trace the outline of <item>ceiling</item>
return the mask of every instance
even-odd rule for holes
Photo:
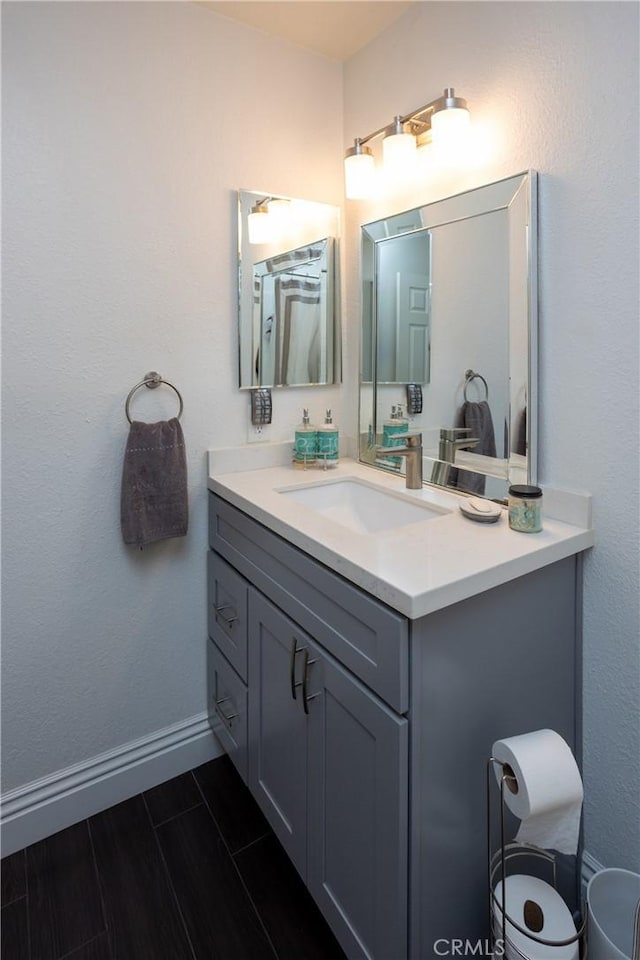
[[[346,60],[380,34],[403,13],[413,0],[201,0],[203,6],[217,13],[241,22],[267,33],[281,37],[301,46],[341,61]]]

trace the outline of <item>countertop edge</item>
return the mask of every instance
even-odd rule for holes
[[[450,584],[445,587],[431,591],[425,596],[414,601],[411,605],[412,612],[405,614],[411,619],[415,619],[504,584],[558,561],[582,552],[594,545],[593,531],[586,530],[572,537],[548,546],[542,551],[537,551],[489,568],[480,573]],[[440,595],[445,594],[446,598]]]
[[[424,591],[420,596],[413,596],[361,567],[335,550],[276,516],[228,486],[225,477],[209,476],[207,488],[249,515],[272,532],[286,540],[383,603],[410,619],[416,619],[481,593],[590,548],[594,543],[594,530],[575,528],[575,532],[515,558],[511,557],[503,562],[494,563],[481,570]],[[515,534],[522,537],[536,537],[536,534]]]

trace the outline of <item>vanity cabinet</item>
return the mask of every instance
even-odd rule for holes
[[[399,958],[407,956],[408,867],[408,719],[397,710],[408,702],[408,636],[406,620],[291,547],[219,498],[212,497],[208,569],[209,617],[209,703],[214,729],[346,952],[351,958]],[[351,669],[333,655],[330,649],[339,650]],[[386,704],[374,687],[393,702]]]
[[[249,605],[250,669],[249,744],[249,786],[270,823],[349,956],[401,957],[406,955],[407,867],[407,810],[408,721],[389,708],[274,605],[255,590],[250,590]]]
[[[475,943],[487,937],[486,842],[486,764],[495,739],[549,726],[562,735],[580,759],[578,675],[580,558],[572,556],[411,621],[288,542],[213,492],[210,497],[209,608],[209,693],[212,724],[350,960],[433,960],[455,939]],[[572,871],[560,864],[561,892],[573,910],[577,896]]]

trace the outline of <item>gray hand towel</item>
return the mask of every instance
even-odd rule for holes
[[[121,526],[124,543],[141,546],[162,539],[187,535],[188,524],[187,474],[184,436],[178,419],[154,423],[132,422],[124,458],[121,494]]]
[[[471,431],[469,435],[479,439],[479,443],[473,448],[472,452],[491,457],[496,457],[496,447],[493,422],[489,405],[487,400],[476,402],[466,401],[463,406],[463,425]]]
[[[468,436],[478,438],[478,443],[468,450],[473,453],[492,457],[496,457],[496,449],[494,429],[490,408],[487,400],[477,402],[467,401],[463,404],[460,419],[460,425],[470,430]],[[486,479],[484,475],[466,470],[456,470],[454,475],[450,479],[450,485],[471,493],[485,494]]]
[[[527,411],[525,406],[520,413],[517,424],[516,435],[516,439],[514,447],[514,452],[521,455],[526,456],[527,450]]]

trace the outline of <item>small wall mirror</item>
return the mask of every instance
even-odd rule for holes
[[[260,192],[240,190],[238,195],[239,239],[239,388],[327,385],[341,381],[341,341],[339,319],[339,287],[337,275],[337,248],[340,225],[340,209],[331,205]]]
[[[535,483],[537,471],[537,328],[536,173],[529,172],[362,226],[362,313],[360,407],[360,459],[382,469],[403,472],[404,458],[379,457],[375,447],[398,443],[403,429],[420,430],[423,435],[425,481],[503,501],[510,483]],[[416,383],[423,391],[422,413],[406,418],[406,399]]]

